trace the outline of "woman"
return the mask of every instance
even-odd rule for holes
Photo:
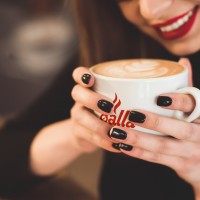
[[[72,109],[70,118],[41,128],[42,124],[38,124],[36,129],[27,135],[28,128],[38,117],[33,106],[34,120],[30,121],[27,116],[23,116],[27,129],[23,128],[25,124],[16,125],[11,123],[9,135],[4,128],[5,134],[1,134],[1,147],[6,153],[8,160],[3,161],[0,171],[6,183],[1,182],[1,189],[7,187],[9,191],[21,184],[21,190],[26,185],[38,180],[37,176],[48,176],[68,165],[82,154],[95,151],[99,147],[105,149],[105,156],[100,185],[100,194],[102,200],[119,199],[136,199],[143,200],[150,199],[175,200],[180,199],[185,200],[200,199],[200,169],[199,165],[200,141],[199,134],[200,130],[199,119],[192,123],[187,123],[161,117],[142,111],[147,120],[137,125],[163,132],[173,137],[166,138],[133,131],[114,129],[109,125],[94,116],[91,110],[95,110],[104,113],[101,105],[109,102],[110,100],[88,89],[93,85],[94,79],[88,72],[88,68],[80,67],[73,72],[74,79],[77,83],[72,92],[72,96],[76,102]],[[157,57],[166,59],[177,60],[181,56],[186,56],[192,61],[194,86],[200,88],[200,83],[198,79],[198,69],[200,41],[199,22],[200,18],[199,9],[200,1],[194,0],[126,0],[122,1],[110,0],[71,0],[78,20],[80,34],[81,64],[87,67],[101,61],[128,58],[149,57],[153,58]],[[161,94],[158,107],[167,103],[166,109],[176,109],[190,112],[194,107],[193,99],[187,95]],[[43,106],[54,97],[57,103],[50,104],[49,109],[40,110],[39,114],[55,117],[55,113],[50,111],[54,108],[59,107],[56,116],[61,116],[66,110],[63,103],[63,110],[60,102],[64,94],[51,95],[43,101]],[[62,73],[62,81],[53,91],[59,92],[60,84],[69,88],[70,78],[69,72],[67,77]],[[188,14],[188,22],[182,21],[179,27],[171,24]],[[180,62],[190,68],[190,62],[186,59],[181,59]],[[127,138],[123,140],[115,138],[123,133]],[[48,118],[48,123],[55,121]],[[156,126],[154,121],[161,122]],[[14,132],[18,128],[18,135]],[[8,150],[6,144],[10,144]],[[6,169],[10,173],[5,173]],[[69,101],[67,106],[69,110]],[[156,29],[152,25],[156,25]]]
[[[133,130],[123,129],[116,127],[110,130],[110,126],[94,117],[89,109],[104,113],[109,113],[112,107],[110,106],[112,101],[88,89],[94,84],[94,77],[91,76],[87,68],[80,67],[74,71],[73,76],[77,84],[72,91],[72,95],[76,103],[72,110],[72,119],[75,125],[74,134],[81,135],[84,142],[82,146],[85,151],[89,151],[97,146],[112,152],[120,152],[124,155],[106,152],[104,165],[101,182],[101,195],[102,199],[196,199],[200,199],[200,124],[199,126],[200,119],[195,120],[193,123],[188,123],[155,115],[145,111],[139,112],[131,112],[129,118],[139,126],[162,132],[171,136],[165,138],[140,132]],[[167,0],[163,1],[159,0],[95,0],[87,1],[87,5],[78,0],[73,2],[79,21],[81,44],[82,65],[89,66],[101,61],[125,58],[150,57],[156,57],[175,60],[182,56],[186,56],[191,60],[193,68],[193,75],[194,86],[200,88],[200,81],[198,75],[199,56],[200,44],[200,25],[199,0]],[[195,104],[193,99],[189,95],[167,94],[160,94],[157,100],[158,106],[163,106],[167,109],[181,110],[185,112],[191,112],[194,108]],[[188,59],[182,58],[179,62],[186,66],[191,70],[191,66]],[[192,80],[190,75],[190,84],[192,84]],[[102,101],[104,105],[102,108]],[[104,108],[108,105],[107,109]]]

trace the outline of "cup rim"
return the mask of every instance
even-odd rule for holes
[[[96,64],[89,68],[89,71],[97,78],[104,80],[121,81],[128,82],[132,82],[136,81],[137,82],[141,81],[145,81],[145,82],[162,80],[171,79],[181,76],[187,73],[188,73],[188,68],[183,65],[179,64],[181,63],[177,63],[180,65],[185,69],[183,71],[177,74],[166,76],[161,77],[145,78],[129,78],[113,77],[101,75],[94,72],[94,68],[100,64],[109,63],[117,61],[130,60],[134,60],[134,58],[132,59],[128,59],[114,60],[100,63]],[[141,59],[142,60],[157,60],[170,62],[175,63],[177,64],[175,61],[160,59],[152,59],[146,58],[148,59],[143,58],[135,58],[135,60],[138,59],[137,60]]]

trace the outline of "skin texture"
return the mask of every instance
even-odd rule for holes
[[[144,123],[135,123],[136,125],[164,133],[173,137],[165,137],[153,135],[137,131],[119,127],[114,127],[122,130],[127,133],[127,138],[123,140],[112,138],[111,144],[107,136],[108,125],[98,119],[88,111],[88,108],[99,112],[97,105],[97,99],[106,98],[87,89],[94,84],[93,76],[88,86],[86,86],[82,83],[81,78],[82,74],[90,72],[86,68],[80,67],[75,70],[73,74],[74,79],[78,84],[73,88],[72,95],[77,104],[72,110],[74,111],[72,118],[76,120],[76,116],[81,114],[81,118],[86,120],[75,121],[77,126],[85,127],[85,131],[82,137],[89,132],[94,136],[91,137],[102,137],[97,145],[107,150],[114,151],[109,146],[113,143],[122,143],[130,145],[134,147],[131,151],[119,150],[122,152],[130,156],[148,161],[165,165],[175,170],[177,174],[193,186],[196,194],[199,192],[200,186],[200,136],[199,137],[200,129],[200,118],[191,123],[184,122],[178,120],[156,115],[142,110],[136,110],[146,115],[146,119]],[[162,94],[163,96],[167,96],[171,98],[173,102],[170,106],[164,109],[180,110],[187,113],[191,112],[194,109],[195,105],[194,99],[189,95],[181,94]],[[192,86],[192,80],[191,67],[189,61],[183,57],[179,62],[187,67],[190,71],[189,80],[190,86]],[[93,143],[95,146],[95,141],[90,140],[87,144]],[[94,123],[88,123],[88,119],[90,121]],[[105,142],[106,138],[109,143]],[[90,99],[89,103],[86,99]],[[94,127],[98,127],[95,131]],[[197,194],[195,199],[198,199]],[[103,143],[101,142],[103,137]],[[92,117],[89,119],[88,116]]]
[[[54,173],[61,168],[69,164],[81,154],[95,151],[99,147],[112,152],[124,154],[151,162],[158,163],[168,166],[175,170],[179,176],[192,185],[196,196],[196,200],[200,200],[200,122],[200,118],[191,123],[184,122],[159,116],[142,110],[138,111],[146,115],[146,121],[141,124],[136,124],[139,126],[162,132],[173,137],[164,137],[147,134],[133,130],[123,129],[127,134],[127,138],[124,140],[115,139],[108,136],[108,132],[113,129],[110,125],[100,120],[94,115],[93,110],[103,114],[107,114],[98,108],[97,104],[99,100],[113,101],[101,95],[96,93],[89,88],[93,86],[95,81],[92,74],[88,84],[82,83],[82,76],[89,73],[88,69],[84,67],[78,67],[73,73],[73,77],[76,83],[72,91],[72,97],[76,101],[71,111],[71,118],[65,121],[53,124],[42,129],[32,143],[30,154],[30,165],[33,172],[38,175],[48,175]],[[200,0],[165,0],[163,5],[163,0],[120,0],[118,3],[126,19],[135,25],[141,30],[148,35],[159,42],[172,53],[178,55],[192,54],[200,49],[200,14],[198,13],[197,19],[191,31],[185,37],[175,40],[169,41],[160,37],[150,25],[156,23],[165,21],[183,13],[200,4]],[[190,95],[178,94],[161,94],[159,95],[171,97],[173,102],[170,106],[162,109],[169,109],[180,110],[186,112],[190,112],[195,108],[195,103],[193,99]],[[121,143],[130,145],[134,147],[131,151],[119,150],[112,147],[112,143]],[[189,68],[189,81],[191,87],[192,85],[192,72],[189,60],[182,58],[179,62]]]
[[[200,11],[198,13],[195,23],[189,33],[180,39],[168,41],[160,37],[157,33],[150,25],[164,22],[168,20],[186,12],[193,8],[197,5],[200,5],[200,0],[168,0],[164,1],[160,0],[122,0],[118,2],[122,12],[126,19],[138,27],[142,31],[153,38],[158,41],[167,49],[174,54],[179,55],[184,55],[194,53],[200,49]]]
[[[193,123],[189,123],[160,116],[140,110],[140,112],[146,115],[146,121],[141,124],[136,124],[139,126],[162,132],[175,138],[157,136],[139,132],[134,130],[122,129],[127,132],[127,137],[125,140],[121,140],[112,138],[115,143],[124,143],[135,147],[130,151],[121,150],[124,154],[148,161],[162,164],[170,167],[176,171],[178,175],[188,182],[193,186],[196,195],[196,199],[199,199],[200,183],[200,135],[200,119],[195,120]],[[149,25],[164,22],[189,10],[195,6],[200,4],[200,1],[178,0],[166,0],[164,5],[162,0],[122,0],[118,2],[123,14],[127,20],[137,26],[139,29],[159,42],[172,53],[179,55],[192,54],[200,49],[200,14],[198,13],[197,18],[190,32],[183,37],[175,40],[166,40],[159,36],[155,30]],[[195,103],[192,97],[188,95],[178,94],[162,94],[160,95],[171,97],[173,104],[165,109],[180,110],[186,112],[190,112],[195,108]],[[73,90],[72,95],[76,102],[94,110],[94,105],[92,106],[86,105],[82,100],[78,94],[85,96],[88,92],[81,86],[83,86],[80,80],[81,73],[89,73],[82,68],[75,69],[73,76],[78,85]],[[189,60],[185,59],[181,59],[179,62],[187,67],[190,71],[189,80],[190,86],[192,86],[192,72]],[[92,79],[89,86],[93,86],[93,81]],[[90,101],[94,103],[96,101]]]

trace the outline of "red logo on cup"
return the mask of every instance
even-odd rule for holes
[[[135,126],[132,122],[128,121],[128,117],[130,113],[131,112],[127,110],[125,111],[126,110],[121,110],[118,116],[116,116],[116,112],[118,108],[119,108],[121,104],[121,100],[118,97],[116,93],[115,92],[115,97],[113,101],[114,107],[114,111],[115,115],[108,115],[102,114],[100,117],[101,120],[106,122],[112,125],[116,126],[116,125],[118,126],[130,128],[134,128]]]

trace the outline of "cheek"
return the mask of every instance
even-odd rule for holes
[[[198,5],[200,5],[200,0],[188,0],[188,1]]]
[[[134,0],[133,2],[122,3],[119,5],[123,15],[127,21],[129,21],[131,23],[136,25],[137,26],[141,26],[139,25],[144,23],[144,21],[141,16],[140,13],[139,7],[138,2],[137,4]]]

